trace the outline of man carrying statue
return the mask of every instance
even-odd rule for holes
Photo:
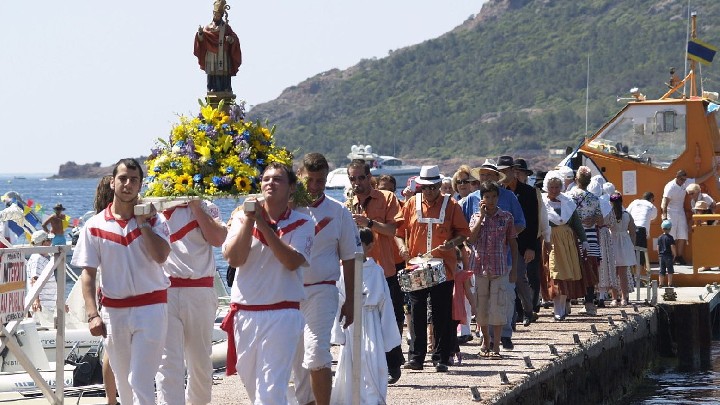
[[[213,5],[213,21],[204,27],[200,26],[194,40],[194,53],[202,70],[207,73],[207,92],[227,92],[232,93],[231,82],[231,77],[236,75],[242,62],[241,50],[238,37],[233,31],[228,23],[227,11],[230,7],[225,0],[216,0]]]

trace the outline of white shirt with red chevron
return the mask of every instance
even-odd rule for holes
[[[315,220],[315,238],[309,268],[304,271],[304,284],[312,284],[327,281],[337,281],[340,276],[340,260],[353,260],[356,252],[363,252],[357,228],[350,212],[342,203],[325,195],[310,206],[296,209],[310,216]]]
[[[306,263],[293,272],[282,265],[264,240],[261,232],[254,227],[250,251],[246,261],[243,265],[237,268],[231,294],[231,302],[248,305],[268,305],[286,301],[301,302],[305,297],[303,282],[303,272],[306,268],[312,254],[314,231],[314,223],[311,217],[293,210],[289,210],[277,221],[277,233],[282,241],[304,256]],[[238,233],[242,224],[246,218],[242,210],[237,210],[233,213],[230,223],[227,240],[235,237]]]
[[[110,211],[112,204],[103,211],[90,218],[86,223],[81,233],[70,264],[79,267],[97,268],[102,265],[100,284],[104,296],[114,299],[120,299],[166,289],[170,286],[169,280],[158,263],[146,254],[141,232],[134,217],[129,220],[116,220]],[[169,242],[169,230],[163,218],[157,215],[148,222],[152,225],[152,231]]]
[[[168,276],[187,279],[197,279],[207,277],[214,277],[216,266],[212,247],[207,241],[203,235],[196,218],[191,209],[186,205],[165,210],[161,214],[165,220],[170,231],[171,252],[163,267]],[[220,221],[220,212],[218,207],[213,203],[203,200],[202,205],[203,211],[209,214],[215,221]]]

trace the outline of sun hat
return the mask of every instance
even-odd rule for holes
[[[602,185],[603,193],[605,194],[612,195],[616,190],[616,188],[613,183],[609,182],[607,182]]]
[[[528,169],[528,165],[525,159],[522,158],[518,158],[514,160],[516,169],[523,171],[528,175],[532,175],[534,173],[533,170]]]
[[[499,176],[498,182],[503,182],[506,178],[505,174],[499,172],[497,166],[494,161],[490,160],[491,159],[486,159],[484,163],[479,167],[473,168],[471,171],[471,176],[479,180],[481,179],[480,175],[481,173],[490,174],[494,174]]]
[[[48,233],[43,230],[34,231],[31,237],[31,244],[34,245],[39,245],[43,243],[45,241],[49,239],[48,234]]]
[[[507,155],[503,155],[498,158],[497,164],[496,166],[498,170],[502,170],[504,169],[511,168],[515,165],[512,157]]]
[[[662,221],[661,226],[662,229],[670,229],[672,228],[672,224],[671,221],[666,219]]]
[[[697,200],[693,209],[696,210],[708,210],[710,209],[709,205],[706,201],[702,200]]]
[[[574,177],[574,173],[573,169],[567,166],[561,166],[557,169],[563,178],[568,179],[573,179]]]
[[[53,208],[53,210],[58,210],[62,211],[66,210],[61,203],[56,204]]]
[[[432,166],[422,166],[421,168],[419,177],[415,177],[415,182],[420,185],[430,185],[439,183],[442,181],[442,177],[438,165]]]

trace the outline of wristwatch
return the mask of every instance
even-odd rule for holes
[[[372,219],[368,219],[368,223],[367,227],[370,228],[372,228],[373,224],[374,226],[374,221]]]

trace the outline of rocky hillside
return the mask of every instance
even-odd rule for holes
[[[311,151],[322,151],[337,165],[345,164],[351,144],[372,144],[375,152],[407,158],[446,161],[450,158],[472,160],[508,153],[533,158],[532,163],[551,162],[547,151],[551,148],[565,149],[596,130],[623,106],[615,99],[628,95],[630,87],[638,87],[649,97],[658,97],[666,91],[670,66],[683,72],[687,27],[687,2],[648,0],[582,0],[574,1],[536,0],[489,0],[479,13],[444,35],[406,48],[392,51],[384,58],[363,60],[349,69],[324,72],[285,90],[277,99],[254,107],[249,113],[250,118],[264,120],[276,125],[278,142],[301,154]],[[708,0],[692,1],[692,10],[699,12],[698,36],[706,42],[720,46],[720,2]],[[720,76],[717,62],[701,71],[707,90],[720,91]],[[588,57],[590,62],[589,99],[587,106],[588,130],[586,134],[586,85],[588,81]]]

